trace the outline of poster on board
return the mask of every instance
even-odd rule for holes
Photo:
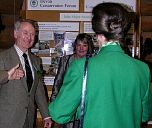
[[[38,22],[39,31],[79,31],[79,22]]]
[[[27,3],[27,10],[68,10],[75,11],[79,11],[79,0],[28,0]]]
[[[128,8],[131,8],[130,12],[132,9],[132,11],[136,11],[136,0],[84,0],[84,12],[91,12],[94,6],[95,6],[100,3],[107,2],[111,2],[120,3],[124,4],[128,6]]]

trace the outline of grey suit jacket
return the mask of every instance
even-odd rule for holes
[[[6,70],[0,70],[0,84],[5,83],[8,79],[8,74]]]
[[[23,68],[20,61],[16,51],[14,47],[11,47],[11,48],[0,53],[0,68],[1,72],[0,79],[0,128],[22,128],[24,124],[26,117],[28,117],[29,121],[30,128],[33,128],[34,117],[35,111],[35,102],[40,110],[40,111],[43,118],[48,117],[48,111],[47,106],[48,106],[42,81],[41,77],[37,73],[40,69],[40,59],[31,53],[29,54],[34,71],[34,74],[35,78],[31,89],[29,93],[27,87],[26,83],[26,79],[24,76],[22,79],[18,80],[14,80],[8,81],[6,78],[6,72],[3,72],[3,70],[8,70],[12,68],[14,66],[19,63],[20,64],[20,68],[23,69]]]

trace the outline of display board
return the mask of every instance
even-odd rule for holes
[[[52,85],[55,76],[57,71],[59,57],[73,53],[72,45],[78,33],[89,33],[94,36],[94,33],[92,29],[91,20],[92,16],[91,12],[93,7],[98,4],[102,2],[113,2],[120,3],[127,8],[130,13],[133,14],[137,11],[137,5],[138,5],[137,1],[133,0],[114,0],[116,1],[110,0],[25,0],[24,3],[25,7],[23,8],[26,9],[22,11],[22,17],[29,19],[31,19],[37,21],[38,25],[38,41],[35,46],[32,50],[33,53],[39,55],[42,59],[43,64],[46,74],[44,78],[44,83],[47,85]],[[137,31],[135,25],[135,21],[134,15],[131,15],[133,18],[132,26],[130,30],[126,40],[129,41],[129,45],[130,51],[132,56],[138,56],[138,51],[134,50],[139,49],[137,43],[136,44],[137,38]]]
[[[91,12],[93,7],[98,4],[102,2],[113,2],[120,3],[126,7],[129,11],[132,14],[137,11],[137,6],[138,4],[136,0],[114,0],[116,1],[110,0],[24,0],[24,4],[23,9],[21,13],[21,16],[25,18],[30,19],[37,21],[38,25],[38,42],[36,42],[36,44],[34,48],[32,48],[32,52],[42,58],[43,68],[45,72],[44,80],[44,84],[47,86],[49,98],[51,95],[51,90],[54,80],[58,67],[59,58],[62,56],[72,54],[73,50],[72,45],[78,33],[89,33],[95,37],[92,29],[91,20],[92,16]],[[131,44],[130,50],[131,54],[133,57],[137,55],[138,57],[138,52],[136,52],[137,47],[138,49],[137,40],[137,27],[135,27],[136,20],[135,16],[131,15],[133,18],[132,26],[127,37],[127,40],[129,40],[129,47]],[[97,42],[95,42],[95,46],[97,46]]]

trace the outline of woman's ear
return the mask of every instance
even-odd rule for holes
[[[100,46],[104,44],[105,44],[106,40],[105,36],[102,34],[98,34],[97,36],[97,40]]]

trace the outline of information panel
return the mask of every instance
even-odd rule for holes
[[[136,0],[84,0],[84,12],[91,12],[93,7],[100,3],[106,2],[110,2],[121,3],[127,5],[128,5],[128,7],[132,9],[134,11],[136,11]]]
[[[28,0],[28,3],[27,10],[68,10],[75,11],[79,11],[79,0]]]

